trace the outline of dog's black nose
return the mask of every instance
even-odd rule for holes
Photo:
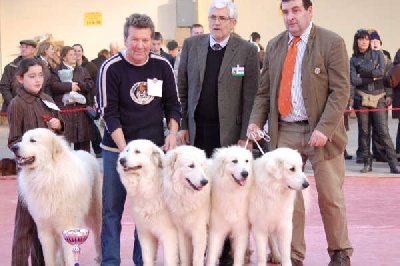
[[[208,184],[208,180],[204,179],[203,178],[200,182],[202,186],[204,186]]]
[[[10,149],[11,149],[11,151],[15,154],[18,152],[19,148],[18,144],[13,144],[15,145],[12,145]]]
[[[308,181],[304,181],[302,185],[303,188],[307,188],[309,186],[309,182]]]
[[[242,171],[241,174],[242,177],[246,179],[247,178],[249,174],[248,171]]]
[[[126,158],[120,158],[119,163],[123,166],[125,166],[127,161]]]

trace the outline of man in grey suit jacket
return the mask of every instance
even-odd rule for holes
[[[212,3],[209,10],[209,34],[196,35],[185,40],[182,48],[180,65],[178,71],[178,86],[183,115],[180,134],[183,143],[189,143],[205,150],[209,157],[213,149],[238,143],[244,146],[246,139],[246,132],[255,93],[258,86],[259,67],[256,47],[231,33],[237,22],[237,12],[235,4],[228,1],[223,0]],[[218,44],[221,48],[217,50],[212,48],[214,44]]]
[[[248,133],[257,132],[264,123],[268,120],[271,139],[270,148],[283,147],[288,147],[299,150],[305,163],[308,158],[313,166],[320,208],[328,245],[328,252],[331,258],[329,266],[340,265],[350,265],[350,257],[353,251],[348,236],[346,210],[342,188],[345,174],[345,166],[343,153],[347,142],[347,137],[343,121],[343,115],[349,96],[349,60],[343,39],[336,34],[312,23],[313,6],[310,0],[282,0],[282,13],[287,30],[274,38],[268,43],[260,84],[254,103],[249,125]],[[291,112],[285,116],[278,113],[278,102],[283,65],[289,46],[295,37],[300,37],[297,47],[296,63],[292,82],[291,105]],[[304,205],[301,193],[298,193],[293,217],[292,258],[293,265],[303,265],[305,254],[304,229]]]

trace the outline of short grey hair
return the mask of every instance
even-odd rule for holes
[[[128,36],[128,31],[129,27],[140,28],[149,28],[151,31],[151,38],[155,37],[154,36],[154,24],[152,20],[148,15],[135,13],[127,17],[126,20],[124,27],[124,37],[127,38]]]
[[[210,4],[208,15],[210,16],[213,8],[219,8],[217,9],[223,8],[227,8],[229,13],[229,17],[236,20],[238,16],[238,14],[236,4],[230,1],[226,0],[218,0]]]

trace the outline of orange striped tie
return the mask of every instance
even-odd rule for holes
[[[291,111],[291,94],[292,84],[295,66],[296,62],[297,50],[297,44],[300,40],[300,37],[294,37],[290,46],[287,53],[284,63],[282,73],[282,77],[280,85],[280,90],[278,100],[278,109],[280,114],[285,118]]]

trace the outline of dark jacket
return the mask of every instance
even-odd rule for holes
[[[387,87],[393,88],[392,107],[395,108],[399,108],[400,106],[400,48],[396,54],[394,61],[394,66],[390,69],[385,77],[384,82]],[[392,113],[392,118],[400,118],[400,111],[398,110],[393,110]]]
[[[101,55],[102,56],[99,56],[91,61],[93,63],[96,65],[99,70],[101,66],[107,58],[106,57]]]
[[[93,121],[86,115],[84,111],[78,111],[74,112],[64,112],[63,117],[66,125],[65,136],[68,141],[73,143],[87,141],[91,140],[95,138],[95,130]],[[81,104],[77,103],[64,105],[62,98],[65,93],[71,92],[72,86],[70,82],[61,82],[58,74],[58,70],[67,68],[62,62],[53,72],[51,76],[51,88],[54,100],[58,107],[62,110],[72,110],[86,107],[86,104]],[[81,90],[79,93],[85,96],[88,104],[88,96],[90,92],[93,92],[95,86],[93,81],[90,77],[89,72],[84,68],[80,66],[76,66],[73,72],[73,81],[77,82]]]
[[[85,68],[89,73],[91,78],[95,85],[98,71],[98,68],[93,62],[89,61],[88,60],[84,55],[82,58],[82,62],[81,66]],[[94,98],[96,91],[96,87],[94,87],[94,89],[90,91],[88,96],[88,100],[87,104],[91,106],[93,106],[95,102],[94,103]]]
[[[4,112],[6,111],[11,99],[15,97],[20,87],[20,85],[16,79],[15,77],[17,70],[19,62],[23,59],[21,55],[13,61],[5,66],[4,71],[2,77],[0,81],[0,92],[2,95],[4,100],[1,111]]]
[[[383,79],[385,71],[385,65],[384,56],[381,51],[374,50],[370,50],[362,54],[363,53],[359,53],[352,56],[350,60],[350,79],[351,85],[355,87],[355,89],[372,95],[376,95],[386,91],[383,84]],[[361,100],[362,97],[359,94],[355,93],[353,98],[356,99]],[[374,78],[378,78],[375,81]]]

